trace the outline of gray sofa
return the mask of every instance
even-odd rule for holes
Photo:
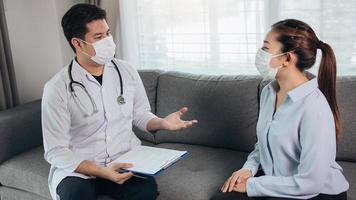
[[[149,71],[140,71],[153,111],[159,116],[164,116],[184,106],[188,106],[191,111],[184,117],[188,119],[195,118],[199,120],[199,124],[191,128],[178,133],[172,133],[165,131],[160,131],[154,134],[146,133],[136,130],[135,132],[145,145],[189,151],[191,155],[157,177],[161,200],[194,200],[207,199],[220,188],[226,178],[234,171],[242,166],[248,154],[253,148],[256,138],[255,126],[257,121],[259,106],[259,94],[261,90],[269,81],[264,81],[258,76],[216,76],[196,75],[173,72]],[[43,158],[40,112],[40,101],[35,101],[12,109],[0,112],[0,200],[19,200],[23,199],[44,200],[50,198],[47,183],[47,178],[50,166]],[[339,77],[337,82],[338,98],[342,116],[344,135],[338,146],[337,160],[344,169],[344,173],[350,184],[348,195],[349,200],[356,200],[356,77]],[[111,199],[106,197],[99,197],[99,199]]]

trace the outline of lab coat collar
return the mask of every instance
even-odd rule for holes
[[[99,85],[100,87],[100,85],[94,77],[85,69],[78,63],[76,59],[73,59],[72,70],[72,76],[76,78],[76,79],[87,80],[88,80]],[[115,66],[111,63],[113,62],[110,62],[104,65],[103,77],[107,68],[112,68]]]

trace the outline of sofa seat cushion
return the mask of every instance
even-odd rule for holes
[[[5,186],[1,186],[0,189],[0,196],[1,200],[50,200],[50,198],[45,198],[33,193],[21,190],[14,188],[10,188]],[[107,196],[103,196],[101,195],[96,199],[101,200],[113,200],[113,199]]]
[[[34,193],[46,198],[50,198],[50,195],[48,187],[48,177],[50,166],[44,159],[44,151],[42,146],[36,148],[19,155],[11,159],[6,161],[0,165],[0,180],[1,184],[5,186],[22,190]]]
[[[159,199],[162,200],[179,200],[183,199],[206,200],[210,198],[214,193],[220,189],[224,182],[231,174],[233,172],[241,168],[246,159],[248,154],[236,151],[217,148],[207,147],[196,145],[165,143],[160,144],[156,147],[180,150],[187,150],[189,153],[188,157],[178,162],[173,166],[164,171],[158,176],[156,178],[158,185],[160,194]]]
[[[50,199],[50,195],[48,185],[48,177],[50,166],[44,159],[44,151],[42,146],[40,146],[6,161],[0,165],[0,182],[4,187],[22,191],[32,193],[42,197]],[[142,141],[143,145],[152,146],[152,144],[146,141]],[[2,190],[7,192],[7,194],[11,194],[14,190]],[[103,198],[112,199],[108,197],[102,197],[98,199],[105,199]],[[21,195],[26,195],[26,193],[21,193]]]
[[[349,183],[350,186],[348,191],[347,192],[348,196],[348,200],[356,200],[356,163],[354,162],[347,162],[339,161],[338,163],[340,164],[343,169],[343,173]]]

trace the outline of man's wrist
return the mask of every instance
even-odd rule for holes
[[[94,163],[88,160],[83,160],[85,161],[81,162],[76,171],[78,173],[84,174],[89,176],[102,177],[107,176],[106,172],[105,167],[97,165]]]
[[[164,129],[163,122],[164,119],[157,117],[155,118],[154,118],[148,123],[147,130],[151,132],[154,132],[159,130]]]

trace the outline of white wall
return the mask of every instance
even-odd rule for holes
[[[106,10],[107,14],[107,22],[110,28],[115,42],[117,46],[116,51],[116,58],[123,58],[121,41],[122,38],[120,32],[121,34],[120,25],[120,14],[119,9],[120,11],[119,4],[123,3],[118,0],[104,0],[102,1],[101,2],[101,7]]]
[[[70,61],[74,54],[73,53],[64,37],[62,29],[60,25],[60,21],[63,15],[70,7],[76,3],[84,2],[79,0],[4,0],[5,10],[13,58],[18,89],[21,103],[25,103],[37,99],[41,98],[44,84],[57,72]]]

